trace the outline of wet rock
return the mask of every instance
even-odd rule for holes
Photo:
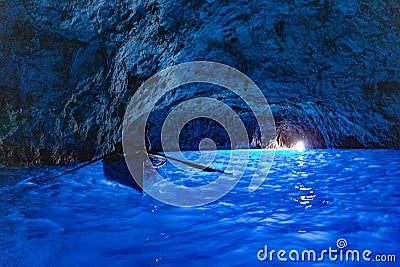
[[[160,70],[178,63],[196,60],[209,60],[224,63],[241,70],[258,84],[269,102],[275,117],[277,135],[267,142],[260,140],[256,122],[249,109],[229,94],[218,96],[215,90],[205,91],[196,95],[211,96],[234,106],[246,125],[251,147],[290,147],[295,140],[303,138],[308,147],[333,148],[357,147],[374,148],[400,148],[399,87],[400,4],[396,1],[363,2],[349,1],[295,1],[290,3],[277,1],[186,1],[156,0],[134,1],[130,0],[60,1],[18,0],[0,2],[0,104],[3,111],[0,115],[0,163],[17,165],[60,163],[86,159],[111,150],[111,141],[120,139],[124,112],[132,95],[145,80]],[[220,128],[208,123],[188,126],[182,134],[182,147],[191,149],[199,144],[204,132],[215,139],[220,149],[229,147]],[[157,108],[161,115],[150,123],[158,127],[167,111],[176,106],[179,99],[186,99],[195,96],[197,87],[193,87],[190,95],[180,91],[167,97]],[[155,146],[160,143],[157,133],[149,133]]]

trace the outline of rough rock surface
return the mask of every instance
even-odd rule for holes
[[[178,63],[200,60],[216,61],[235,67],[253,79],[262,90],[271,106],[277,127],[276,146],[290,146],[299,138],[305,139],[308,147],[363,148],[400,148],[400,3],[396,0],[367,1],[351,0],[246,1],[178,0],[109,1],[101,0],[0,0],[0,105],[3,111],[0,115],[0,163],[13,165],[30,164],[52,164],[88,159],[111,149],[111,141],[120,139],[123,116],[130,97],[145,80],[158,71]],[[150,127],[155,129],[178,99],[194,97],[188,93],[214,97],[233,104],[245,122],[253,147],[271,145],[260,142],[254,120],[247,108],[231,94],[209,87],[209,89],[177,90],[175,94],[166,96],[157,108]],[[222,130],[213,123],[199,120],[192,122],[182,133],[182,147],[188,149],[196,148],[200,139],[208,135],[215,139],[220,148],[229,147]],[[154,148],[159,146],[158,134],[150,133]]]

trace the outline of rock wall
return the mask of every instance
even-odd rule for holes
[[[86,160],[111,149],[111,141],[120,139],[123,116],[130,97],[145,80],[158,71],[174,64],[196,60],[209,60],[227,64],[240,70],[253,79],[262,90],[271,106],[277,127],[276,146],[287,147],[300,138],[305,139],[308,147],[323,148],[400,148],[400,20],[400,4],[397,0],[363,1],[315,0],[281,1],[148,0],[138,1],[72,0],[68,1],[38,0],[1,0],[0,5],[0,104],[0,163],[13,165],[32,164],[51,164]],[[203,133],[217,139],[220,148],[228,147],[221,130],[211,123],[193,123],[182,134],[182,140],[192,140],[181,144],[184,149],[195,149]],[[215,97],[234,104],[246,124],[253,148],[271,145],[260,142],[254,120],[247,108],[232,96],[211,88],[197,94]],[[178,89],[175,94],[168,96],[158,105],[150,127],[155,128],[178,100],[192,95],[182,95]],[[159,147],[159,139],[156,133],[150,133],[154,148]]]

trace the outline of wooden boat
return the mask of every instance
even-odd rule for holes
[[[103,171],[106,178],[112,181],[115,181],[121,184],[131,187],[140,192],[142,192],[142,188],[135,180],[130,173],[124,157],[120,154],[115,154],[104,159],[103,160]],[[149,154],[149,158],[151,162],[151,166],[146,166],[148,167],[159,168],[163,166],[166,162],[166,158],[158,155]]]
[[[118,145],[114,144],[115,151],[109,153],[85,163],[75,168],[69,170],[63,173],[50,178],[45,180],[32,178],[33,179],[29,179],[30,182],[45,183],[63,176],[67,174],[78,170],[97,162],[102,161],[103,163],[103,170],[104,176],[110,180],[118,182],[122,184],[133,188],[142,193],[142,188],[135,180],[130,173],[129,169],[127,165],[124,157],[122,153],[122,144]],[[167,161],[167,159],[182,163],[193,168],[208,172],[218,172],[228,174],[232,174],[226,172],[222,170],[215,169],[172,157],[168,155],[161,154],[160,152],[153,151],[147,154],[150,160],[149,166],[147,166],[145,162],[145,167],[149,168],[159,168],[163,166]]]

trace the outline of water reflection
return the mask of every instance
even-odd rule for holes
[[[304,166],[304,156],[300,155],[302,156],[299,156],[299,162],[298,160],[299,165],[297,166],[302,167]]]
[[[192,264],[200,266],[231,266],[233,262],[238,266],[254,266],[258,263],[256,253],[265,243],[274,248],[313,249],[332,247],[340,236],[346,238],[353,248],[367,249],[397,253],[400,236],[400,179],[400,151],[362,151],[344,150],[340,151],[307,151],[300,156],[296,153],[285,151],[276,153],[274,164],[261,188],[250,194],[248,188],[253,173],[246,174],[234,190],[217,202],[197,208],[176,208],[156,201],[146,194],[141,195],[131,189],[106,180],[102,174],[100,164],[95,164],[77,172],[60,178],[45,185],[38,185],[20,182],[0,187],[0,265],[13,266],[70,266],[72,261],[80,266],[153,266],[158,264],[165,266],[184,266]],[[163,169],[170,179],[183,180],[196,184],[212,180],[214,176],[201,174],[185,176],[170,169],[167,164]],[[12,174],[21,178],[26,177],[24,169]],[[49,176],[55,175],[44,169]],[[254,169],[256,164],[249,166]]]
[[[302,185],[297,185],[296,184],[295,189],[297,189],[299,194],[298,197],[292,198],[290,198],[290,199],[299,204],[304,206],[305,209],[312,207],[312,202],[317,196],[314,192],[314,190],[310,187],[305,187],[305,186],[301,184]]]

